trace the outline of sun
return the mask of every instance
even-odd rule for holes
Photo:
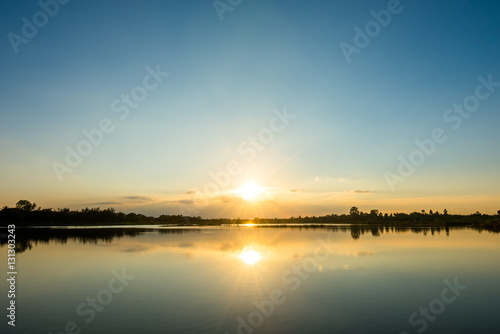
[[[263,191],[263,189],[259,186],[254,183],[247,183],[242,187],[237,190],[237,194],[247,201],[253,201],[259,198]]]

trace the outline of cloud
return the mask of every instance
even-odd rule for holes
[[[194,190],[190,190],[185,193],[187,195],[191,195],[196,193],[196,191]]]
[[[154,200],[151,197],[147,196],[126,196],[125,199],[129,201],[140,202],[151,202]]]
[[[123,203],[124,202],[114,201],[110,201],[106,202],[101,202],[87,203],[90,205],[122,205]]]
[[[218,196],[216,199],[221,202],[225,204],[235,204],[239,203],[244,202],[244,199],[242,197],[238,196],[231,195],[228,195],[224,196]]]
[[[351,192],[361,194],[368,193],[372,193],[372,191],[366,190],[361,190],[357,189],[359,190],[354,190]]]
[[[120,206],[132,203],[139,203],[137,204],[146,203],[153,203],[155,202],[154,198],[147,196],[125,196],[121,197],[117,197],[117,200],[107,201],[88,203],[88,205],[95,206],[100,206],[109,205]]]
[[[299,190],[295,189],[291,189],[290,192],[299,192]]]

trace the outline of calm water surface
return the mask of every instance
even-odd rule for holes
[[[500,309],[500,234],[468,229],[396,231],[390,229],[365,231],[346,227],[337,229],[232,227],[211,228],[99,229],[72,230],[18,229],[16,233],[21,252],[17,254],[17,313],[15,329],[7,325],[6,279],[1,282],[3,318],[0,332],[35,333],[148,333],[389,333],[498,333],[500,329],[498,317]],[[7,249],[4,243],[0,249],[3,261],[7,264]]]

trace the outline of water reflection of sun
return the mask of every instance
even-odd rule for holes
[[[227,303],[225,308],[225,312],[232,312],[236,301],[241,302],[241,297],[249,294],[247,293],[255,293],[258,295],[264,295],[264,289],[267,285],[263,274],[264,270],[262,261],[268,257],[265,247],[263,247],[259,244],[256,244],[256,247],[252,247],[253,241],[242,241],[242,245],[248,245],[242,248],[238,248],[232,255],[232,264],[227,268],[228,274],[223,276],[223,279],[227,279],[227,285],[230,291],[227,299]],[[235,260],[241,261],[239,265],[233,265]]]
[[[248,249],[246,246],[238,257],[245,263],[249,265],[253,265],[261,260],[261,255],[257,252],[251,249]]]

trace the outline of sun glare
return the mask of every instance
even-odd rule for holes
[[[240,259],[245,263],[249,265],[253,265],[258,262],[260,261],[261,257],[259,253],[253,250],[250,249],[245,251],[246,247],[240,255]]]
[[[247,184],[237,190],[238,194],[244,199],[248,201],[253,201],[257,199],[262,192],[262,188],[257,185],[254,183],[247,183]]]

